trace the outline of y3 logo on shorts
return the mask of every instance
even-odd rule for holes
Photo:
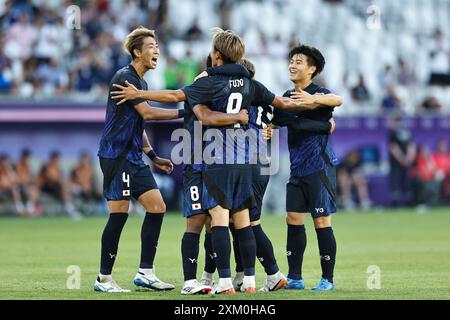
[[[122,180],[125,184],[126,182],[127,189],[123,189],[122,193],[124,197],[125,196],[130,196],[130,175],[125,172],[123,172],[122,175]]]
[[[315,208],[316,213],[324,213],[324,208]]]

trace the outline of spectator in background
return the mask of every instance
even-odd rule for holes
[[[439,200],[442,178],[437,175],[437,169],[431,155],[428,147],[424,145],[420,145],[411,171],[413,178],[414,200],[414,204],[418,206],[418,209],[426,208],[429,205],[438,205]]]
[[[73,195],[80,198],[85,201],[102,201],[102,196],[101,192],[97,189],[95,176],[90,157],[87,153],[83,152],[80,157],[74,168],[72,169],[70,183],[71,181],[71,190]]]
[[[11,59],[20,59],[24,60],[29,58],[31,56],[32,52],[33,45],[37,38],[37,30],[35,26],[30,23],[28,14],[22,13],[20,16],[19,21],[13,24],[7,32],[6,37],[6,44],[4,49],[5,55]]]
[[[359,78],[358,83],[356,86],[351,89],[351,95],[353,100],[359,102],[368,102],[370,99],[370,95],[369,91],[366,86],[364,76],[361,74],[359,74]]]
[[[11,90],[13,83],[13,74],[11,68],[11,64],[10,60],[2,55],[2,52],[0,47],[0,92],[6,92],[10,90]]]
[[[390,121],[389,144],[389,154],[390,172],[389,176],[390,180],[390,184],[391,206],[404,206],[410,202],[410,178],[409,171],[416,157],[416,146],[412,139],[412,134],[406,127],[402,126],[401,119],[400,117],[395,117]]]
[[[395,85],[397,82],[396,83],[396,78],[394,74],[394,71],[391,65],[386,65],[383,72],[380,76],[379,80],[380,84],[380,86],[382,89],[386,89],[391,87]]]
[[[42,167],[38,176],[37,184],[41,192],[49,195],[62,202],[65,210],[72,218],[76,219],[80,219],[81,217],[80,213],[76,210],[73,204],[71,194],[67,182],[64,177],[60,167],[60,155],[58,151],[53,151],[50,155],[49,159]]]
[[[393,86],[389,86],[391,87],[388,87],[382,100],[382,102],[381,106],[383,110],[384,111],[401,113],[402,111],[402,102],[398,96],[397,95]]]
[[[361,209],[366,210],[371,208],[371,202],[368,193],[367,182],[361,170],[362,162],[358,150],[351,150],[337,169],[337,178],[342,197],[342,201],[343,205],[346,210],[353,210],[355,206],[353,199],[353,187],[355,188]]]
[[[199,64],[197,60],[193,59],[191,51],[188,49],[183,59],[179,60],[178,65],[177,65],[181,75],[183,84],[188,85],[193,83],[196,76],[200,73]]]
[[[448,142],[445,140],[443,140],[438,143],[435,153],[433,154],[433,158],[434,164],[438,173],[438,176],[441,176],[443,180],[442,197],[443,200],[448,201],[450,200],[450,154],[448,150]]]
[[[197,41],[202,39],[203,33],[198,23],[198,17],[196,17],[193,21],[192,25],[188,28],[187,32],[186,30],[185,39],[188,41]]]
[[[38,204],[39,196],[39,191],[37,187],[36,182],[33,175],[31,165],[31,153],[29,149],[24,149],[21,153],[19,160],[15,163],[15,170],[17,175],[17,179],[19,191],[24,203],[26,203],[26,211],[32,215],[42,215],[42,207]]]
[[[412,85],[415,81],[415,76],[413,72],[406,62],[403,58],[399,57],[398,60],[398,67],[397,80],[399,84],[404,86],[408,86]]]
[[[419,107],[418,110],[419,113],[438,114],[442,112],[442,106],[436,97],[432,96],[426,98]]]
[[[431,71],[429,83],[432,85],[450,85],[450,47],[448,42],[445,38],[444,35],[440,29],[437,29],[434,34],[434,42],[430,52],[431,63],[430,67]]]
[[[18,184],[18,180],[17,176],[12,167],[7,155],[3,154],[0,157],[0,202],[11,200],[14,202],[16,213],[17,215],[22,216],[29,215],[25,207],[21,200]]]
[[[167,58],[166,65],[163,72],[163,76],[165,85],[165,89],[172,90],[178,89],[184,85],[182,77],[181,77],[177,61],[173,58],[173,57],[169,56]]]

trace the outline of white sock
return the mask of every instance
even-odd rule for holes
[[[243,287],[246,288],[255,288],[256,286],[255,276],[244,276],[243,283]]]
[[[195,285],[196,279],[189,279],[191,280],[187,280],[184,282],[184,286],[192,286],[194,283]]]
[[[108,281],[112,279],[112,275],[104,275],[100,273],[99,272],[99,276],[100,282],[103,282]]]
[[[148,269],[149,268],[139,268],[139,272],[145,274],[145,275],[149,275],[154,273],[152,268]]]
[[[233,286],[231,278],[219,278],[219,280],[218,287],[225,288],[233,288]]]

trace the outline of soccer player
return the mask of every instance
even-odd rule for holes
[[[238,163],[227,164],[227,147],[234,148],[234,143],[231,147],[226,145],[226,141],[227,127],[219,127],[220,133],[218,139],[212,139],[216,145],[223,143],[224,154],[216,154],[212,164],[204,164],[203,169],[203,182],[207,191],[203,201],[211,216],[212,241],[216,257],[216,263],[220,279],[215,293],[230,294],[235,294],[231,279],[230,264],[230,240],[228,231],[229,217],[232,213],[236,231],[239,235],[244,269],[243,291],[251,293],[256,291],[254,272],[254,267],[256,252],[255,238],[250,226],[248,209],[254,206],[253,192],[251,186],[251,168],[248,163]],[[191,85],[179,90],[146,91],[138,89],[127,82],[127,87],[115,85],[120,91],[112,92],[112,96],[116,99],[122,99],[119,103],[139,97],[154,101],[170,103],[183,101],[187,100],[190,105],[205,104],[210,106],[211,110],[229,113],[238,113],[241,108],[247,108],[252,104],[269,104],[281,108],[314,108],[304,106],[300,101],[287,98],[277,97],[269,91],[260,83],[249,79],[248,71],[243,66],[240,76],[227,76],[205,77],[197,80]],[[241,59],[245,51],[242,39],[231,31],[217,28],[214,33],[211,54],[213,67],[225,64],[234,64]],[[231,152],[233,160],[237,153]]]
[[[319,283],[313,290],[334,290],[333,275],[336,252],[336,243],[331,224],[331,214],[336,212],[336,168],[337,160],[329,144],[329,136],[306,132],[299,132],[288,127],[288,144],[290,155],[290,177],[287,187],[286,204],[287,216],[286,220],[288,229],[287,236],[287,255],[289,268],[287,289],[304,289],[305,287],[301,272],[304,251],[306,246],[306,236],[304,222],[307,212],[311,213],[317,234],[322,272],[322,277]],[[333,108],[342,104],[342,100],[338,96],[331,94],[328,89],[320,87],[312,82],[313,78],[322,71],[326,61],[318,49],[304,45],[300,45],[293,48],[289,54],[290,62],[289,66],[290,78],[296,88],[287,91],[284,95],[297,98],[307,105],[317,103],[324,106],[314,110],[299,112],[288,112],[284,110],[275,110],[273,123],[277,124],[278,119],[290,117],[294,120],[299,117],[322,121],[328,121],[332,116]]]
[[[135,198],[145,208],[146,213],[141,232],[141,256],[139,269],[134,279],[134,284],[139,287],[157,290],[169,290],[174,289],[173,285],[159,280],[155,274],[153,264],[164,214],[166,209],[163,199],[149,167],[143,162],[142,155],[143,151],[152,160],[155,167],[169,174],[173,171],[173,165],[170,160],[158,157],[149,142],[144,129],[145,120],[163,120],[179,118],[183,113],[179,111],[151,107],[144,99],[132,99],[119,107],[114,99],[108,98],[105,124],[98,153],[101,167],[104,176],[103,187],[103,193],[108,202],[110,214],[101,239],[101,257],[100,272],[94,286],[95,291],[106,292],[130,292],[121,288],[112,278],[111,274],[117,254],[120,235],[127,219],[130,197]],[[156,69],[159,52],[156,34],[153,30],[140,27],[133,30],[126,38],[124,46],[132,58],[132,62],[128,65],[116,72],[111,82],[122,84],[126,81],[141,89],[147,89],[147,84],[142,76],[149,70]],[[116,88],[110,85],[110,92]]]
[[[266,158],[263,165],[258,157],[256,163],[252,165],[252,186],[256,202],[256,205],[250,209],[250,222],[255,236],[257,249],[257,257],[263,266],[267,275],[262,291],[266,292],[275,291],[285,286],[287,283],[285,276],[280,272],[275,257],[272,244],[262,228],[260,220],[262,209],[263,198],[270,178],[268,174],[261,174],[263,167],[268,167],[270,161]],[[264,140],[269,137],[264,130],[268,129],[273,117],[273,108],[269,105],[253,105],[249,107],[249,129],[255,131],[256,143],[256,147],[259,157],[266,157],[264,146],[267,142]],[[290,118],[284,118],[278,117],[278,124],[289,125],[291,129],[314,132],[320,134],[330,134],[334,129],[334,121],[318,121],[299,118],[294,121]],[[239,247],[239,241],[232,222],[230,222],[230,227],[233,237],[233,246],[236,265],[236,275],[233,280],[233,285],[235,290],[239,290],[242,285],[244,276],[241,257]],[[235,75],[234,65],[225,65],[215,68],[208,68],[206,71],[208,75],[224,74],[225,75]],[[254,65],[250,60],[243,58],[240,62],[249,72],[252,79],[254,78],[256,70]],[[255,155],[248,155],[252,157]]]
[[[209,126],[232,125],[237,123],[245,125],[248,121],[248,117],[247,110],[242,110],[238,113],[234,114],[212,111],[205,105],[190,106],[188,102],[185,102],[184,111],[185,111],[184,124],[184,128],[189,131],[191,138],[191,160],[189,164],[185,164],[183,171],[184,207],[183,213],[187,220],[186,229],[182,239],[182,243],[181,247],[184,277],[185,282],[180,294],[185,295],[202,294],[209,293],[212,289],[212,282],[205,273],[211,274],[215,271],[207,267],[200,283],[196,279],[199,250],[199,240],[200,234],[207,219],[207,211],[202,206],[202,195],[203,191],[202,174],[202,163],[195,163],[194,159],[195,147],[195,139],[199,140],[200,146],[202,143],[202,136],[198,137],[195,135],[194,124]],[[209,255],[213,256],[210,231],[205,236],[206,261],[215,266],[214,260],[213,262]],[[207,66],[211,66],[211,59],[208,55]],[[201,133],[203,136],[203,129]]]

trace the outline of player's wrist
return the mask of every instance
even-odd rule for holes
[[[150,151],[146,153],[146,154],[151,161],[154,161],[158,156],[154,150],[152,148]]]

